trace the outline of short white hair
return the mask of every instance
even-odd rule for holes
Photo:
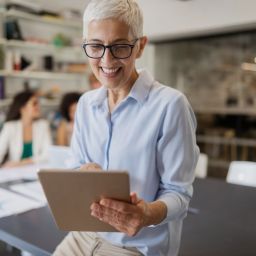
[[[130,27],[132,35],[137,38],[143,37],[143,15],[141,10],[139,6],[135,0],[91,0],[87,6],[84,13],[83,20],[83,39],[86,39],[88,31],[88,25],[91,21],[96,20],[101,20],[111,18],[116,18],[122,21]]]

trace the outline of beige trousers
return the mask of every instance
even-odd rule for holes
[[[121,255],[128,256],[139,256],[143,255],[136,248],[124,247],[126,248],[116,246],[111,244],[105,240],[99,237],[96,233],[92,232],[70,232],[58,246],[52,256],[123,256]]]

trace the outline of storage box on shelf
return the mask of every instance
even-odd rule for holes
[[[82,25],[82,19],[81,22],[69,20],[66,20],[62,18],[58,18],[46,16],[40,16],[23,12],[22,11],[14,10],[0,10],[0,15],[6,18],[14,18],[27,20],[35,22],[44,23],[57,26],[60,26],[68,28],[81,29]]]

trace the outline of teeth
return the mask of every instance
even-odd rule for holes
[[[115,73],[118,69],[118,68],[113,69],[115,68],[104,68],[102,67],[103,72],[107,74],[111,74]]]

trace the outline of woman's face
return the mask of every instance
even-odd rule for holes
[[[26,117],[33,120],[39,118],[41,114],[39,102],[39,100],[37,96],[32,96],[26,104],[21,110],[21,116],[23,117],[27,116]]]
[[[106,49],[104,56],[100,59],[96,59],[88,58],[91,67],[93,72],[100,83],[110,89],[116,89],[126,87],[131,87],[137,78],[137,74],[135,68],[135,62],[136,58],[139,58],[147,41],[144,37],[140,39],[135,43],[133,42],[138,38],[135,38],[131,35],[129,26],[123,22],[119,20],[110,18],[111,19],[98,20],[94,20],[89,23],[88,28],[88,34],[86,39],[86,43],[93,43],[106,45],[119,44],[135,44],[135,46],[130,57],[125,59],[118,59],[113,57],[109,49]]]

